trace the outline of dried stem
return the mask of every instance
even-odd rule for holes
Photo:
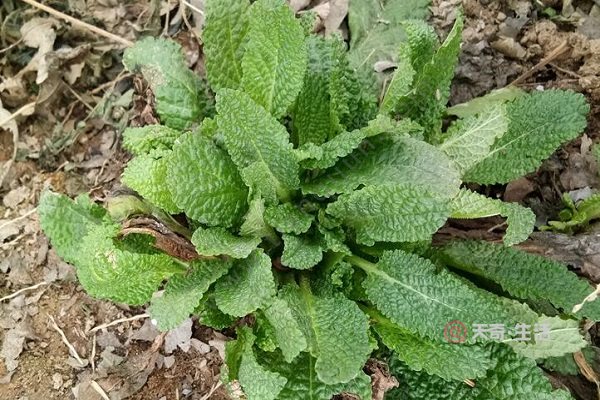
[[[73,17],[63,13],[50,7],[42,4],[34,0],[21,0],[30,5],[46,12],[56,17],[64,20],[74,25],[88,30],[99,35],[128,47],[133,46],[133,42],[126,39],[117,35],[77,19]]]

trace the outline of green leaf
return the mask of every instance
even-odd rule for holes
[[[303,149],[308,152],[308,157],[305,157],[301,164],[303,168],[312,169],[318,168],[323,169],[331,167],[341,158],[350,154],[360,146],[365,139],[385,133],[390,133],[400,136],[419,130],[418,125],[408,120],[405,120],[398,123],[385,116],[380,115],[376,119],[369,122],[369,125],[363,128],[348,132],[343,132],[320,146],[315,146],[310,144]],[[299,151],[303,151],[302,147]]]
[[[170,40],[147,37],[135,43],[133,47],[126,50],[123,59],[123,63],[129,71],[141,71],[151,88],[156,99],[156,109],[163,123],[171,128],[184,129],[195,123],[200,123],[204,117],[209,116],[212,110],[212,101],[208,95],[207,88],[203,81],[188,68],[180,46],[175,42]]]
[[[287,301],[304,335],[308,342],[310,353],[317,358],[315,365],[315,370],[319,380],[330,385],[349,382],[358,376],[371,351],[369,343],[367,318],[354,302],[338,294],[331,296],[321,296],[313,294],[308,286],[303,282],[301,287],[291,284],[284,286],[280,292],[281,298]]]
[[[359,243],[370,245],[377,241],[406,242],[428,240],[445,222],[450,213],[446,199],[416,186],[405,184],[390,185],[369,186],[351,193],[340,196],[336,202],[330,204],[327,208],[327,213],[343,221],[343,223],[356,231],[356,238]]]
[[[285,203],[279,205],[268,207],[265,211],[264,217],[266,222],[280,232],[285,233],[291,233],[298,234],[305,233],[310,228],[314,218],[312,215],[308,214],[289,203]]]
[[[560,221],[548,221],[548,226],[542,227],[541,230],[550,230],[568,233],[571,233],[578,228],[585,228],[592,221],[600,218],[600,194],[594,194],[587,198],[578,202],[575,204],[568,193],[564,193],[563,196],[563,201],[567,207],[559,213]]]
[[[126,129],[123,133],[123,147],[135,155],[141,155],[148,154],[155,150],[171,150],[177,138],[181,137],[181,132],[162,125],[149,125],[142,127],[131,127]]]
[[[241,237],[235,236],[225,229],[218,227],[205,229],[200,228],[195,231],[191,239],[199,255],[207,256],[226,255],[235,258],[247,258],[253,250],[257,248],[261,241],[260,237]]]
[[[307,349],[307,342],[297,322],[294,318],[292,311],[286,301],[280,298],[274,298],[270,304],[262,310],[265,317],[273,328],[275,338],[286,362],[290,363],[303,351]]]
[[[205,61],[207,77],[213,91],[223,88],[238,89],[242,78],[242,68],[241,64],[248,27],[247,11],[250,5],[249,0],[210,0],[205,3],[205,10],[206,19],[204,28],[202,32],[203,50],[206,57]]]
[[[242,88],[255,102],[259,104],[276,118],[281,117],[296,98],[302,87],[304,75],[307,67],[307,51],[303,29],[288,6],[282,2],[267,0],[259,0],[251,6],[249,17],[249,30],[247,36],[248,40],[242,60]]]
[[[472,388],[460,381],[449,381],[421,372],[412,371],[394,357],[389,361],[390,370],[404,384],[386,395],[386,399],[420,400],[424,399],[439,400],[561,400],[572,399],[568,392],[560,390],[553,391],[552,386],[541,370],[536,365],[535,361],[520,356],[504,346],[496,346],[493,352],[493,357],[498,360],[497,366],[489,370],[486,376],[477,380],[476,385]]]
[[[58,255],[68,263],[77,264],[81,257],[81,239],[96,225],[111,224],[110,219],[102,207],[92,202],[87,195],[80,195],[74,201],[64,195],[48,191],[44,191],[40,197],[37,211],[40,218],[40,224],[44,232],[49,238],[54,249]]]
[[[503,239],[505,245],[510,246],[525,241],[534,230],[536,215],[529,209],[521,206],[515,203],[506,203],[496,199],[492,199],[466,189],[461,189],[457,197],[453,199],[451,204],[452,210],[451,218],[465,219],[482,218],[496,215],[500,215],[507,218],[508,227],[504,238]]]
[[[588,344],[580,333],[579,324],[577,320],[564,319],[557,317],[547,317],[543,316],[532,326],[534,333],[529,341],[518,341],[514,339],[505,341],[516,352],[522,356],[536,360],[543,359],[550,357],[559,357],[568,354],[574,353],[584,348]]]
[[[238,318],[224,313],[217,307],[213,292],[211,291],[204,294],[199,303],[198,307],[194,310],[194,314],[198,315],[201,324],[215,329],[220,330],[230,327],[238,320]]]
[[[456,116],[460,118],[466,118],[478,115],[484,113],[489,109],[504,105],[506,103],[527,94],[525,91],[515,86],[507,86],[503,88],[494,90],[483,96],[475,98],[465,103],[455,105],[446,109],[447,114]]]
[[[403,184],[413,184],[417,182],[427,190],[442,197],[453,197],[458,193],[460,182],[459,174],[451,160],[439,150],[433,146],[417,139],[401,137],[393,138],[376,137],[369,140],[367,149],[358,149],[327,170],[324,174],[313,181],[302,186],[303,193],[315,194],[322,196],[330,196],[336,193],[344,193],[352,191],[362,185]]]
[[[77,263],[77,275],[81,284],[91,296],[102,299],[107,299],[132,305],[140,305],[149,301],[152,295],[159,287],[163,281],[174,273],[181,271],[181,267],[175,265],[173,259],[166,255],[155,253],[150,245],[153,238],[145,235],[128,237],[123,240],[115,240],[120,230],[120,225],[98,225],[91,229],[83,238],[78,238],[81,242],[79,259]]]
[[[399,61],[391,81],[387,87],[385,94],[380,106],[380,112],[387,115],[393,113],[401,99],[406,96],[407,96],[411,89],[413,80],[416,72],[409,61],[409,60],[402,58]]]
[[[486,375],[487,370],[495,366],[495,362],[491,358],[490,348],[479,345],[455,344],[433,341],[414,334],[407,330],[395,325],[391,321],[378,314],[371,314],[375,321],[374,329],[387,347],[395,352],[396,357],[406,363],[412,370],[419,371],[423,370],[430,374],[436,375],[448,380],[461,380],[479,378]]]
[[[457,166],[462,175],[463,174],[487,157],[494,142],[503,135],[505,134],[508,128],[508,120],[503,106],[497,106],[488,109],[480,114],[463,119],[456,122],[448,129],[447,136],[442,143],[438,146]]]
[[[502,246],[484,242],[468,241],[456,241],[441,248],[441,254],[445,262],[453,267],[496,282],[508,293],[520,299],[541,300],[547,300],[556,307],[561,309],[567,314],[571,313],[574,306],[582,302],[594,289],[585,281],[580,279],[563,265],[555,261]],[[586,302],[583,307],[576,315],[600,321],[600,302]]]
[[[245,327],[237,330],[238,336],[236,340],[227,342],[225,352],[226,356],[225,360],[228,368],[228,372],[227,376],[230,381],[238,379],[248,400],[276,400],[281,390],[288,380],[279,374],[268,370],[258,363],[253,348],[256,338],[249,328]]]
[[[453,28],[444,42],[437,50],[429,62],[424,63],[421,69],[416,72],[411,92],[406,96],[401,98],[396,108],[401,116],[410,118],[417,122],[425,128],[427,141],[435,141],[441,129],[441,119],[450,95],[450,86],[458,60],[463,24],[462,16],[458,15]]]
[[[280,198],[285,198],[289,196],[288,191],[299,186],[299,169],[298,164],[294,156],[288,134],[284,126],[257,104],[245,93],[231,90],[223,89],[217,94],[218,125],[223,137],[228,152],[234,162],[240,170],[255,166],[264,172],[264,176],[250,175],[255,179],[251,181],[246,180],[246,184],[252,188],[257,186],[268,185],[275,189]]]
[[[543,367],[548,370],[557,372],[564,375],[577,375],[581,372],[574,358],[574,355],[569,353],[559,357],[550,357],[545,359],[543,363]],[[597,370],[599,349],[591,346],[583,349],[582,352],[587,362],[591,365],[594,370]]]
[[[429,13],[430,0],[388,0],[384,1],[374,0],[353,0],[350,4],[348,16],[348,21],[351,35],[350,50],[349,54],[354,67],[360,67],[372,73],[374,64],[380,61],[395,61],[397,56],[398,44],[406,38],[400,22],[409,19],[426,19]]]
[[[287,382],[280,393],[279,398],[287,400],[330,400],[334,395],[344,393],[358,395],[360,399],[371,399],[371,378],[361,371],[356,377],[347,383],[343,383],[330,385],[319,380],[315,369],[316,359],[309,354],[304,352],[294,359],[293,363],[288,363],[279,355],[275,353],[262,355],[259,359],[272,370],[287,378]]]
[[[277,236],[271,227],[264,222],[264,214],[265,210],[264,201],[262,198],[256,198],[251,200],[249,205],[249,209],[240,228],[240,234],[244,236],[253,236],[263,238],[267,237],[272,238]]]
[[[219,148],[209,139],[201,135],[188,133],[181,137],[174,147],[168,163],[168,184],[175,204],[183,210],[191,218],[208,225],[220,225],[226,227],[236,224],[247,209],[246,200],[248,193],[234,165],[224,151]]]
[[[167,284],[163,295],[152,300],[151,304],[148,310],[152,318],[157,321],[157,325],[160,330],[165,331],[175,328],[190,316],[199,305],[204,295],[208,290],[211,284],[228,272],[231,267],[231,262],[222,260],[201,260],[192,262],[189,270],[182,274],[177,274],[171,277]]]
[[[281,258],[282,264],[288,267],[296,269],[310,269],[319,263],[323,257],[323,249],[319,243],[304,236],[297,236],[289,234],[283,234],[282,238],[284,242],[284,249]]]
[[[517,98],[507,105],[507,114],[509,118],[508,132],[496,141],[484,159],[465,173],[465,181],[485,184],[506,183],[533,171],[562,144],[577,137],[586,127],[586,118],[589,108],[583,95],[569,91],[553,90],[546,90]]]
[[[239,373],[239,380],[248,400],[274,400],[280,398],[279,394],[287,382],[286,378],[275,372],[271,372],[258,363],[251,348],[247,348],[242,358]]]
[[[445,325],[453,321],[459,321],[467,327],[477,324],[504,324],[508,326],[532,321],[536,319],[536,314],[517,303],[507,301],[468,284],[458,277],[445,270],[437,271],[435,265],[430,261],[400,250],[385,252],[376,265],[351,256],[349,261],[358,266],[368,274],[363,284],[368,297],[384,315],[397,325],[419,335],[438,341],[444,340],[443,332]],[[423,318],[422,310],[427,310],[427,318]]]
[[[253,251],[248,258],[237,261],[228,274],[217,282],[215,288],[215,300],[220,310],[227,314],[239,317],[243,317],[251,313],[257,309],[267,304],[271,298],[275,296],[275,283],[271,267],[271,260],[262,250],[258,249]]]
[[[172,152],[169,150],[155,150],[150,153],[145,155],[140,155],[129,161],[122,175],[121,180],[123,184],[134,190],[146,200],[171,214],[177,214],[180,210],[174,202],[168,187],[168,159]]]
[[[342,65],[342,60],[345,56],[345,46],[342,40],[336,37],[328,38],[317,36],[311,36],[307,39],[308,55],[308,67],[304,79],[304,84],[297,98],[291,113],[293,122],[293,131],[299,146],[309,143],[320,144],[339,133],[342,129],[340,117],[336,108],[336,101],[343,101],[343,99],[334,99],[335,93],[335,82],[331,82],[341,73]],[[342,96],[346,89],[342,89]]]

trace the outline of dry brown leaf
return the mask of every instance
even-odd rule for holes
[[[20,30],[24,44],[29,47],[38,49],[37,53],[34,55],[26,67],[20,70],[15,76],[5,80],[0,86],[0,92],[7,90],[12,92],[16,92],[23,89],[22,78],[26,72],[38,71],[38,75],[35,82],[39,84],[43,82],[43,76],[39,72],[44,59],[45,55],[52,51],[56,37],[56,33],[54,29],[59,23],[56,19],[50,17],[48,18],[34,18],[24,24]]]

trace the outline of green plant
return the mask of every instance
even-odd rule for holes
[[[446,110],[450,84],[459,52],[462,18],[441,45],[432,29],[420,21],[404,22],[407,39],[400,47],[398,66],[380,102],[375,81],[361,73],[341,38],[313,36],[281,1],[209,0],[204,34],[207,83],[186,68],[179,47],[171,41],[147,38],[125,53],[124,62],[128,69],[142,72],[153,90],[162,125],[126,129],[122,142],[134,155],[121,180],[141,196],[121,196],[109,200],[106,209],[81,196],[74,200],[46,191],[39,204],[40,221],[59,256],[76,266],[80,282],[91,296],[137,305],[150,303],[149,312],[161,330],[173,329],[193,313],[204,324],[218,329],[237,326],[237,338],[227,344],[224,382],[239,381],[248,399],[326,399],[343,392],[371,399],[371,382],[362,369],[370,355],[386,358],[402,385],[387,398],[567,399],[567,391],[554,391],[535,362],[576,352],[587,345],[578,325],[581,318],[600,319],[600,303],[584,301],[593,289],[561,265],[508,247],[525,240],[534,228],[535,216],[530,210],[461,188],[461,182],[486,184],[505,183],[532,171],[561,144],[576,137],[585,127],[588,107],[582,95],[565,91],[498,93]],[[508,224],[503,245],[477,242],[453,242],[441,247],[432,246],[432,235],[450,218],[479,218],[494,215],[506,216]],[[548,340],[520,341],[515,332],[493,341],[461,336],[447,324],[455,321],[457,326],[539,324],[548,327]],[[455,115],[455,120],[444,132],[441,119]]]

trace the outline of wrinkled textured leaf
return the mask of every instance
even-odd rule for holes
[[[192,262],[190,269],[182,274],[176,274],[169,279],[164,292],[162,296],[153,299],[148,311],[153,319],[157,320],[157,325],[159,329],[165,331],[175,328],[188,318],[199,305],[203,296],[208,290],[211,284],[228,272],[231,267],[231,262],[222,260],[201,260]]]
[[[356,232],[356,238],[359,243],[370,245],[377,241],[408,242],[427,240],[444,224],[450,213],[446,199],[425,190],[417,186],[401,184],[397,185],[387,185],[369,186],[351,193],[340,196],[336,202],[330,204],[327,208],[327,213],[343,221],[345,225],[353,228]]]
[[[265,211],[264,217],[266,222],[280,232],[285,233],[289,233],[300,234],[308,231],[313,221],[314,217],[299,209],[290,203],[286,203],[275,206],[268,207]]]
[[[343,101],[343,97],[339,99],[333,98],[336,94],[333,80],[339,75],[343,73],[341,64],[346,52],[342,40],[337,38],[325,38],[317,36],[310,36],[307,41],[309,59],[308,66],[304,79],[304,84],[299,94],[291,113],[293,121],[293,130],[299,146],[308,143],[320,144],[335,136],[343,129],[340,120],[336,106],[336,101]],[[341,96],[346,91],[342,88]]]
[[[148,154],[155,150],[171,150],[177,138],[181,137],[181,132],[162,125],[149,125],[142,127],[131,127],[126,129],[123,133],[123,147],[135,155],[141,155]]]
[[[201,135],[187,133],[175,145],[168,164],[168,184],[175,204],[183,210],[190,217],[200,222],[210,225],[219,225],[228,227],[238,222],[247,208],[246,200],[248,193],[234,165],[225,152],[217,147],[212,141]]]
[[[296,269],[308,269],[313,267],[321,261],[323,257],[323,250],[320,243],[303,236],[297,236],[289,234],[283,234],[282,238],[284,242],[284,248],[281,259],[282,264],[288,267]]]
[[[273,328],[274,336],[286,362],[290,364],[302,351],[306,350],[307,344],[306,340],[287,302],[280,298],[274,298],[271,304],[267,307],[263,308],[264,315]]]
[[[244,51],[245,38],[248,31],[248,19],[247,12],[250,5],[249,0],[207,0],[205,6],[206,22],[202,33],[203,39],[203,50],[206,57],[205,61],[207,77],[213,91],[223,88],[238,89],[242,78],[242,69],[241,62]]]
[[[463,120],[459,120],[450,127],[447,133],[447,137],[439,147],[457,166],[462,175],[463,174],[487,157],[494,142],[505,134],[508,128],[508,118],[505,113],[504,107],[496,106],[487,110],[476,116],[468,117]]]
[[[262,177],[255,174],[245,176],[252,177],[252,181],[246,180],[246,184],[252,188],[258,186],[267,185],[273,187],[280,197],[287,197],[287,191],[299,186],[299,169],[298,164],[294,156],[286,128],[243,92],[224,89],[219,92],[217,97],[218,125],[222,133],[227,150],[235,164],[241,169],[257,166],[262,173]]]
[[[534,332],[538,332],[538,339],[535,334],[531,335],[532,340],[527,342],[511,340],[506,342],[517,353],[528,358],[536,360],[544,359],[550,357],[559,357],[568,354],[574,353],[586,347],[587,343],[580,333],[579,324],[577,320],[564,319],[557,317],[541,317],[532,328]],[[547,338],[544,329],[548,329]]]
[[[426,139],[434,142],[441,129],[442,120],[441,119],[450,95],[450,86],[458,60],[460,50],[461,36],[463,25],[463,19],[459,14],[452,30],[444,42],[433,55],[430,61],[423,64],[421,69],[417,69],[412,88],[408,95],[401,98],[396,108],[401,116],[408,117],[422,125],[426,130]]]
[[[205,229],[199,228],[194,233],[191,240],[200,255],[207,256],[226,255],[235,258],[247,258],[253,250],[260,244],[261,240],[257,237],[241,237],[235,236],[223,228],[216,227]]]
[[[460,182],[459,174],[451,160],[435,147],[417,139],[409,138],[381,138],[377,137],[369,140],[367,149],[359,148],[330,168],[320,177],[302,186],[303,192],[323,196],[330,196],[336,193],[345,193],[353,190],[361,185],[404,184],[413,184],[417,182],[424,188],[443,197],[452,197],[458,193]]]
[[[451,217],[461,219],[483,218],[495,215],[500,215],[507,218],[508,227],[505,235],[503,239],[505,245],[510,246],[521,242],[527,239],[534,229],[536,216],[530,209],[523,207],[516,203],[506,203],[496,199],[492,199],[466,189],[461,189],[457,197],[453,199],[451,204],[452,212]]]
[[[406,363],[412,370],[419,371],[423,370],[430,374],[436,375],[448,380],[461,380],[478,378],[486,375],[487,370],[495,366],[495,362],[491,358],[491,349],[480,345],[454,344],[429,340],[414,334],[407,330],[397,326],[383,316],[376,316],[374,328],[384,344],[394,352],[396,357]]]
[[[217,282],[215,288],[215,300],[220,310],[227,314],[239,317],[244,317],[259,308],[267,304],[271,298],[275,296],[275,283],[271,267],[271,259],[261,250],[254,250],[248,258],[236,262],[228,274]]]
[[[358,148],[362,144],[365,139],[385,133],[389,133],[400,136],[419,130],[417,125],[408,120],[404,120],[399,123],[381,115],[374,120],[370,121],[368,126],[357,130],[343,132],[320,146],[315,146],[311,144],[299,149],[300,152],[304,151],[307,152],[307,156],[303,157],[301,164],[303,168],[313,169],[317,168],[322,169],[328,168],[334,165],[339,159],[348,155]]]
[[[294,101],[301,89],[307,65],[307,52],[304,32],[290,8],[285,3],[268,0],[259,0],[252,5],[249,16],[249,30],[247,35],[248,41],[242,61],[242,88],[252,99],[275,117],[279,117],[283,115]]]
[[[580,279],[563,265],[555,261],[502,246],[485,242],[469,241],[457,241],[442,247],[441,253],[445,262],[454,267],[496,282],[501,285],[503,289],[512,295],[521,299],[540,300],[547,300],[558,308],[563,309],[565,313],[571,313],[573,306],[582,302],[585,297],[592,293],[593,289],[586,281]],[[576,315],[596,320],[600,319],[600,303],[596,301],[586,303]]]
[[[544,375],[541,369],[536,366],[535,361],[521,357],[504,346],[498,346],[493,350],[493,355],[498,361],[497,367],[489,370],[486,376],[477,380],[476,385],[472,388],[462,381],[449,381],[421,372],[412,371],[404,364],[394,357],[389,361],[390,371],[402,381],[403,385],[386,395],[386,399],[420,400],[424,399],[439,400],[565,400],[573,398],[565,391],[559,390],[553,391],[550,383]]]
[[[520,323],[527,323],[536,319],[536,314],[526,307],[509,302],[468,284],[456,276],[444,270],[437,272],[434,264],[430,261],[400,250],[385,252],[377,264],[359,264],[367,273],[367,278],[363,283],[368,297],[384,315],[397,325],[410,331],[437,341],[444,340],[443,331],[448,322],[459,320],[469,329],[473,324],[504,324],[508,326]],[[423,318],[422,310],[427,310],[427,318]]]
[[[87,195],[81,195],[73,201],[66,196],[48,191],[44,191],[41,196],[37,210],[40,218],[40,224],[44,232],[50,239],[52,245],[57,254],[68,263],[77,264],[81,255],[81,239],[86,236],[90,229],[97,225],[110,224],[110,220],[102,207],[92,202]]]
[[[278,395],[287,382],[286,378],[275,372],[269,371],[258,363],[251,348],[245,350],[241,363],[239,373],[239,380],[246,395],[248,400],[274,400],[279,398]]]
[[[280,394],[280,399],[291,400],[330,400],[335,394],[346,393],[354,394],[358,395],[360,399],[371,399],[371,378],[361,371],[354,379],[347,383],[329,385],[324,383],[318,379],[315,369],[316,359],[307,353],[302,353],[291,363],[286,363],[284,359],[275,353],[263,355],[260,359],[274,371],[287,378],[287,382]]]
[[[148,81],[156,99],[156,109],[163,123],[169,127],[177,129],[183,129],[199,123],[212,112],[212,101],[208,95],[207,88],[204,82],[187,67],[181,48],[176,42],[170,40],[147,37],[135,43],[133,47],[127,49],[123,57],[123,64],[131,71],[141,71],[144,77]]]
[[[350,381],[358,376],[371,351],[367,334],[368,326],[367,318],[354,302],[338,294],[329,297],[314,295],[306,284],[299,287],[295,285],[286,285],[280,293],[282,298],[287,301],[304,335],[308,342],[310,353],[317,358],[315,365],[315,370],[320,381],[329,384],[345,383]]]
[[[415,71],[408,59],[401,58],[398,62],[396,69],[392,78],[386,89],[385,95],[380,106],[380,111],[385,114],[391,114],[396,108],[401,99],[409,93],[411,89],[415,73]]]
[[[465,174],[465,181],[485,184],[506,183],[533,171],[562,144],[577,137],[586,127],[586,118],[589,108],[583,95],[574,92],[554,90],[548,90],[519,97],[507,105],[507,114],[509,118],[508,132],[495,142],[487,156]]]
[[[132,305],[140,305],[149,301],[152,295],[159,287],[163,280],[175,273],[181,271],[181,267],[177,266],[169,256],[153,252],[150,243],[150,236],[128,237],[123,241],[115,239],[120,229],[120,225],[98,225],[91,229],[84,238],[79,238],[81,244],[79,258],[77,262],[77,275],[81,284],[91,296],[102,299],[107,299]]]
[[[167,183],[168,169],[168,161],[171,151],[167,150],[154,150],[150,154],[138,156],[129,161],[125,169],[121,178],[122,183],[135,191],[148,201],[153,204],[172,214],[177,214],[180,210],[174,202]]]

